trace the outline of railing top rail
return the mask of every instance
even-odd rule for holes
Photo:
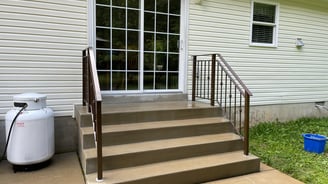
[[[222,56],[221,54],[215,53],[213,53],[219,57],[222,62],[233,76],[238,82],[240,85],[245,91],[246,92],[242,91],[242,93],[246,93],[245,92],[250,96],[252,96],[253,95],[251,91],[248,88],[242,81],[240,78],[234,71],[231,67],[225,60]],[[202,56],[211,56],[214,54],[202,54],[200,55],[193,55],[193,57]],[[205,59],[200,59],[203,60]]]
[[[88,48],[90,57],[91,71],[94,84],[95,100],[98,101],[102,101],[101,91],[100,88],[97,72],[96,68],[96,64],[94,52],[92,48],[90,47]]]
[[[83,103],[84,107],[88,102],[88,111],[94,116],[92,121],[94,129],[94,135],[95,143],[97,151],[97,158],[96,156],[97,164],[97,181],[102,181],[103,179],[102,153],[102,129],[101,110],[102,98],[100,88],[99,81],[97,73],[95,55],[93,50],[91,47],[84,49],[82,53],[83,59]]]

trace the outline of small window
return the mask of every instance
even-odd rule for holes
[[[260,46],[276,46],[277,40],[277,9],[277,5],[260,3],[256,2],[253,2],[252,18],[251,31],[251,45]]]

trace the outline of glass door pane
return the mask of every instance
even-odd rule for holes
[[[140,26],[140,7],[139,0],[96,0],[96,47],[97,67],[101,88],[102,90],[115,91],[140,90],[140,45],[139,41],[140,31],[139,24]]]
[[[180,0],[145,0],[144,17],[144,66],[143,70],[144,74],[144,82],[145,90],[158,90],[179,89],[179,76],[178,78],[179,70],[179,51],[180,29]]]

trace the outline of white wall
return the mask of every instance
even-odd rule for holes
[[[16,94],[27,92],[36,92],[48,95],[47,105],[54,110],[56,116],[72,115],[73,104],[81,103],[81,50],[88,46],[87,37],[87,0],[61,0],[57,1],[49,0],[1,0],[0,3],[0,119],[4,119],[4,114],[9,110],[12,105],[12,96]]]
[[[280,7],[278,47],[274,48],[256,47],[249,46],[251,4],[251,0],[202,0],[201,4],[197,4],[198,0],[190,0],[189,35],[189,55],[209,53],[221,53],[223,56],[233,67],[254,94],[250,101],[254,105],[300,103],[320,101],[328,101],[328,77],[327,73],[328,69],[328,1],[324,0],[316,0],[312,1],[302,0],[265,0],[268,2],[278,2]],[[295,44],[296,38],[300,38],[304,41],[305,45],[302,49],[296,49]],[[189,61],[189,87],[191,90],[191,64]]]

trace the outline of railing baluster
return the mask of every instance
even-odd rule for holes
[[[236,105],[237,101],[236,103],[237,97],[237,89],[235,85],[234,90],[234,121],[233,119],[234,123],[234,126],[236,126],[236,118],[237,112],[236,114],[237,103]]]
[[[211,85],[211,72],[210,74],[211,68],[211,63],[209,60],[206,64],[207,68],[206,70],[207,80],[206,90],[207,94],[206,93],[207,98],[209,98],[211,102],[211,95],[210,97],[211,87],[210,89]]]
[[[214,105],[214,100],[215,96],[214,98],[215,92],[215,77],[216,73],[215,75],[216,67],[215,69],[216,63],[216,54],[214,54],[212,55],[211,68],[211,87],[210,85],[211,91],[210,102],[213,107]]]
[[[239,114],[239,132],[241,135],[241,130],[242,116],[242,107],[243,109],[242,104],[242,93],[240,93],[240,99]]]
[[[232,81],[230,78],[230,80],[229,84],[230,82],[229,87],[229,118],[230,120],[232,116],[231,112],[232,113],[231,111],[233,110],[231,110],[232,108],[231,104],[232,106],[232,88],[231,90],[232,86]]]
[[[223,97],[223,66],[221,66],[221,74],[220,87],[221,85],[220,94],[220,98],[221,108],[223,105],[222,101]]]
[[[103,159],[102,152],[102,128],[101,124],[102,120],[101,117],[102,115],[101,110],[102,104],[101,106],[101,101],[97,101],[96,110],[96,129],[97,135],[96,133],[97,145],[97,166],[98,174],[97,179],[101,181],[103,177],[103,167],[102,162],[103,164],[102,157]]]
[[[245,93],[245,104],[244,108],[245,106],[244,119],[244,154],[247,155],[249,154],[249,112],[250,114],[249,107],[250,99],[249,99],[250,97],[248,93]]]
[[[199,87],[200,85],[199,90],[199,95],[202,99],[203,97],[203,92],[202,94],[203,89],[202,91],[203,83],[203,61],[200,61],[199,65],[200,63],[199,71],[200,69],[199,80]]]
[[[196,97],[199,96],[199,64],[200,63],[196,62],[196,88],[198,88],[194,91],[196,91],[195,101],[196,99]]]
[[[225,89],[224,94],[225,98],[224,103],[224,109],[226,113],[227,111],[227,84],[228,74],[225,75],[225,80],[224,87]]]
[[[215,99],[218,104],[219,102],[219,96],[220,84],[219,80],[220,82],[220,68],[219,66],[221,65],[217,65],[217,70],[216,77],[215,81],[217,81],[216,84],[216,89],[218,90],[215,90]],[[217,60],[216,62],[218,62]]]
[[[193,69],[192,73],[193,71],[192,76],[192,101],[195,101],[196,99],[196,76],[197,78],[196,73],[197,73],[196,69],[197,65],[196,67],[197,61],[197,56],[193,56]]]

